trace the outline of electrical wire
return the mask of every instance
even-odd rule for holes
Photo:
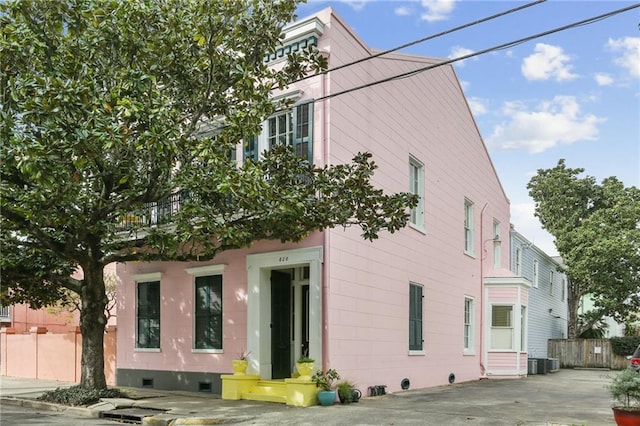
[[[423,72],[459,61],[467,59],[494,51],[500,50],[518,45],[544,36],[556,33],[580,26],[587,25],[631,10],[640,7],[640,2],[633,5],[579,21],[539,33],[485,49],[465,55],[436,63],[428,66],[365,84],[314,99],[314,102],[318,102],[363,89],[391,81],[413,76]]]
[[[335,71],[355,65],[417,44],[418,44],[446,35],[501,17],[545,2],[548,0],[536,0],[536,1],[496,14],[477,20],[422,38],[412,41],[397,47],[370,55],[360,59],[325,70],[316,74],[308,75],[292,82],[292,84],[311,78],[317,75],[327,74],[330,72]]]

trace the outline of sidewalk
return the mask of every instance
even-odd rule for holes
[[[382,396],[362,398],[359,403],[326,407],[315,406],[306,408],[290,407],[279,404],[248,401],[227,401],[210,394],[130,388],[124,389],[131,394],[131,399],[106,399],[96,405],[85,408],[72,408],[41,402],[34,399],[44,391],[74,384],[1,376],[0,381],[0,404],[15,404],[97,417],[102,413],[114,419],[144,418],[143,425],[208,425],[226,423],[261,425],[345,425],[506,425],[571,425],[604,426],[615,425],[610,405],[611,401],[605,386],[616,371],[562,370],[557,373],[533,376],[517,380],[485,380],[427,389],[413,390]]]

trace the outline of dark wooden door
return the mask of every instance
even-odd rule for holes
[[[272,370],[272,379],[288,378],[291,374],[291,326],[290,322],[291,304],[291,278],[289,274],[274,270],[271,273],[271,348]]]

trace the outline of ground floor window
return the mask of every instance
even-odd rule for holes
[[[513,349],[513,305],[492,305],[491,320],[491,349],[501,350],[508,349]]]
[[[423,351],[423,286],[412,283],[410,285],[409,316],[409,351]]]
[[[195,310],[194,315],[195,319],[194,344],[194,349],[222,349],[222,275],[212,275],[208,276],[199,276],[195,278]]]
[[[136,348],[160,348],[160,281],[154,281],[152,282],[139,282],[137,285],[137,317]]]
[[[464,319],[463,342],[464,353],[472,353],[474,348],[474,299],[469,297],[465,297],[464,302]]]

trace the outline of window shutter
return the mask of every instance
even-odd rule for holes
[[[423,350],[423,340],[422,342],[423,328],[422,320],[423,314],[423,289],[421,286],[412,284],[410,288],[409,326],[409,350]]]
[[[243,142],[243,161],[251,160],[258,161],[258,136],[252,136]]]
[[[293,147],[296,154],[297,155],[306,159],[312,163],[313,159],[313,101],[312,101],[294,106],[293,123],[294,134],[293,137]]]

